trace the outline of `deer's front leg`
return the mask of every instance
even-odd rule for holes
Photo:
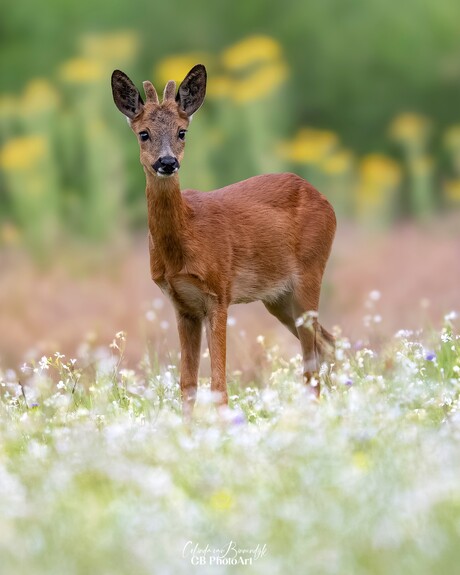
[[[206,318],[206,332],[210,356],[211,366],[211,390],[215,396],[217,405],[227,405],[228,401],[226,377],[226,340],[227,318],[227,308],[221,305],[215,305],[209,312]]]
[[[198,373],[200,357],[202,326],[202,320],[199,318],[190,317],[177,312],[177,321],[180,343],[181,352],[180,369],[180,383],[183,414],[186,419],[190,419],[196,399],[198,379]]]

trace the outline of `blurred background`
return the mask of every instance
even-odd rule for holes
[[[0,23],[0,363],[7,366],[52,351],[71,353],[79,346],[109,343],[115,331],[127,330],[127,361],[136,364],[148,349],[160,358],[177,358],[177,340],[171,306],[149,279],[144,175],[139,163],[137,142],[111,100],[110,77],[113,68],[123,69],[140,88],[142,80],[151,79],[160,91],[168,79],[180,80],[196,62],[208,66],[208,98],[191,126],[181,176],[181,185],[207,191],[259,173],[293,171],[308,179],[330,199],[337,212],[339,229],[324,284],[320,315],[327,328],[335,324],[354,339],[385,338],[401,328],[414,328],[441,321],[444,314],[459,308],[460,252],[460,4],[454,0],[387,2],[372,0],[283,1],[254,0],[243,3],[171,0],[164,2],[113,3],[108,0],[44,0],[38,12],[32,0],[3,5]],[[298,352],[296,340],[257,304],[231,307],[229,323],[230,366],[254,376],[259,368],[260,334],[287,352]]]

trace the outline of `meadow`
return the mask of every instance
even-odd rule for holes
[[[460,347],[458,299],[460,206],[460,4],[453,0],[390,2],[371,0],[314,2],[253,0],[249,3],[170,0],[166,3],[139,0],[135,6],[103,0],[45,0],[38,11],[33,0],[4,5],[0,22],[0,501],[0,575],[86,575],[214,573],[345,575],[457,575],[460,562]],[[110,77],[114,68],[124,69],[137,85],[150,78],[160,92],[168,79],[179,81],[199,61],[209,72],[207,99],[190,128],[180,184],[205,191],[261,173],[294,171],[314,184],[333,204],[340,224],[322,289],[321,320],[328,329],[336,323],[337,348],[333,365],[322,368],[322,399],[313,401],[301,383],[301,360],[295,339],[254,305],[233,307],[228,323],[230,408],[217,414],[209,388],[209,355],[205,347],[195,419],[189,426],[182,421],[179,398],[178,343],[172,309],[149,278],[144,183],[136,141],[111,100]]]
[[[258,385],[241,385],[238,373],[230,374],[230,407],[219,416],[213,404],[207,380],[201,381],[194,423],[185,426],[180,415],[177,364],[159,366],[148,353],[137,369],[121,368],[126,334],[118,332],[109,348],[81,347],[77,357],[69,358],[57,353],[0,374],[0,470],[1,500],[0,563],[4,573],[26,574],[210,573],[423,574],[458,572],[460,520],[460,415],[460,337],[456,328],[456,313],[447,314],[441,332],[400,331],[379,350],[353,343],[339,333],[335,363],[322,373],[324,393],[319,403],[310,399],[300,381],[300,355],[288,360],[258,337],[270,368],[270,375]]]

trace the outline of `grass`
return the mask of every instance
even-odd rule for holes
[[[176,366],[158,367],[147,357],[137,371],[120,369],[125,335],[118,333],[110,350],[82,348],[75,362],[59,355],[23,366],[21,374],[1,373],[0,428],[0,564],[2,573],[29,574],[213,573],[406,574],[458,573],[460,524],[460,416],[458,411],[460,387],[460,341],[449,315],[441,332],[427,335],[399,332],[383,350],[354,349],[346,339],[340,339],[335,363],[319,404],[309,400],[300,382],[300,357],[286,361],[267,348],[273,372],[265,387],[240,387],[235,375],[231,383],[231,407],[223,417],[217,417],[206,381],[201,383],[194,423],[186,427],[181,420]]]

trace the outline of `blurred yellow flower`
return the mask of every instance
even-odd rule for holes
[[[280,58],[282,52],[280,44],[273,38],[261,35],[249,37],[227,48],[222,54],[222,61],[224,66],[228,69],[234,71],[242,69],[257,63],[272,62]]]
[[[222,75],[217,76],[209,78],[206,91],[208,97],[213,98],[222,98],[226,97],[231,96],[232,90],[232,85],[231,81],[229,77]]]
[[[369,154],[362,159],[360,165],[360,172],[364,185],[368,186],[377,187],[395,186],[400,183],[402,176],[401,169],[398,163],[390,157],[380,154]]]
[[[17,227],[11,222],[6,221],[1,227],[0,234],[1,240],[4,244],[11,245],[17,244],[20,238],[20,233]]]
[[[20,106],[22,115],[35,115],[40,112],[55,108],[59,102],[59,95],[56,89],[44,78],[37,78],[32,80],[28,83],[24,92]]]
[[[59,74],[62,80],[69,83],[91,83],[100,80],[104,77],[104,69],[100,62],[91,58],[80,57],[69,60],[62,65],[59,71]]]
[[[362,451],[357,451],[353,454],[352,459],[354,467],[364,472],[368,471],[370,467],[370,463],[368,455]]]
[[[348,150],[339,150],[324,158],[321,163],[321,167],[324,172],[333,175],[338,175],[343,174],[349,171],[353,164],[353,154]]]
[[[390,136],[394,139],[403,143],[414,143],[423,142],[427,137],[430,130],[431,124],[428,118],[414,113],[405,113],[396,117],[392,122],[389,130]]]
[[[293,140],[281,144],[279,151],[280,155],[285,159],[298,163],[313,164],[317,164],[324,160],[328,154],[332,152],[337,145],[339,140],[336,134],[330,131],[321,130],[310,128],[302,128]]]
[[[210,507],[218,511],[227,511],[233,507],[233,498],[231,493],[227,489],[223,489],[213,493],[210,499]]]
[[[112,33],[102,34],[92,34],[84,36],[81,41],[82,49],[83,53],[90,59],[94,58],[109,61],[116,59],[125,61],[130,60],[137,54],[139,45],[139,38],[135,31],[126,30]]]
[[[460,124],[456,124],[447,129],[444,135],[444,143],[447,148],[454,150],[460,150]]]
[[[456,179],[445,182],[444,186],[444,190],[446,199],[450,201],[455,203],[460,202],[460,179]]]
[[[269,63],[255,70],[251,73],[243,78],[234,81],[231,95],[235,102],[240,103],[255,101],[271,93],[283,83],[287,77],[288,73],[287,66],[281,62],[276,62],[271,64]]]
[[[26,170],[37,165],[46,155],[48,151],[48,143],[46,137],[35,135],[15,138],[8,141],[6,143],[0,151],[0,166],[6,171],[19,171]]]
[[[426,175],[432,172],[434,164],[434,161],[432,157],[423,155],[414,159],[411,163],[411,169],[415,174],[420,175]]]
[[[0,118],[4,117],[7,118],[14,116],[18,111],[18,104],[17,99],[12,96],[8,94],[0,95]]]
[[[175,55],[167,57],[160,61],[155,68],[154,72],[154,76],[161,86],[165,85],[170,80],[174,80],[179,83],[183,80],[191,68],[197,64],[202,64],[208,67],[212,64],[212,58],[209,54],[203,53],[187,53],[189,54]]]

